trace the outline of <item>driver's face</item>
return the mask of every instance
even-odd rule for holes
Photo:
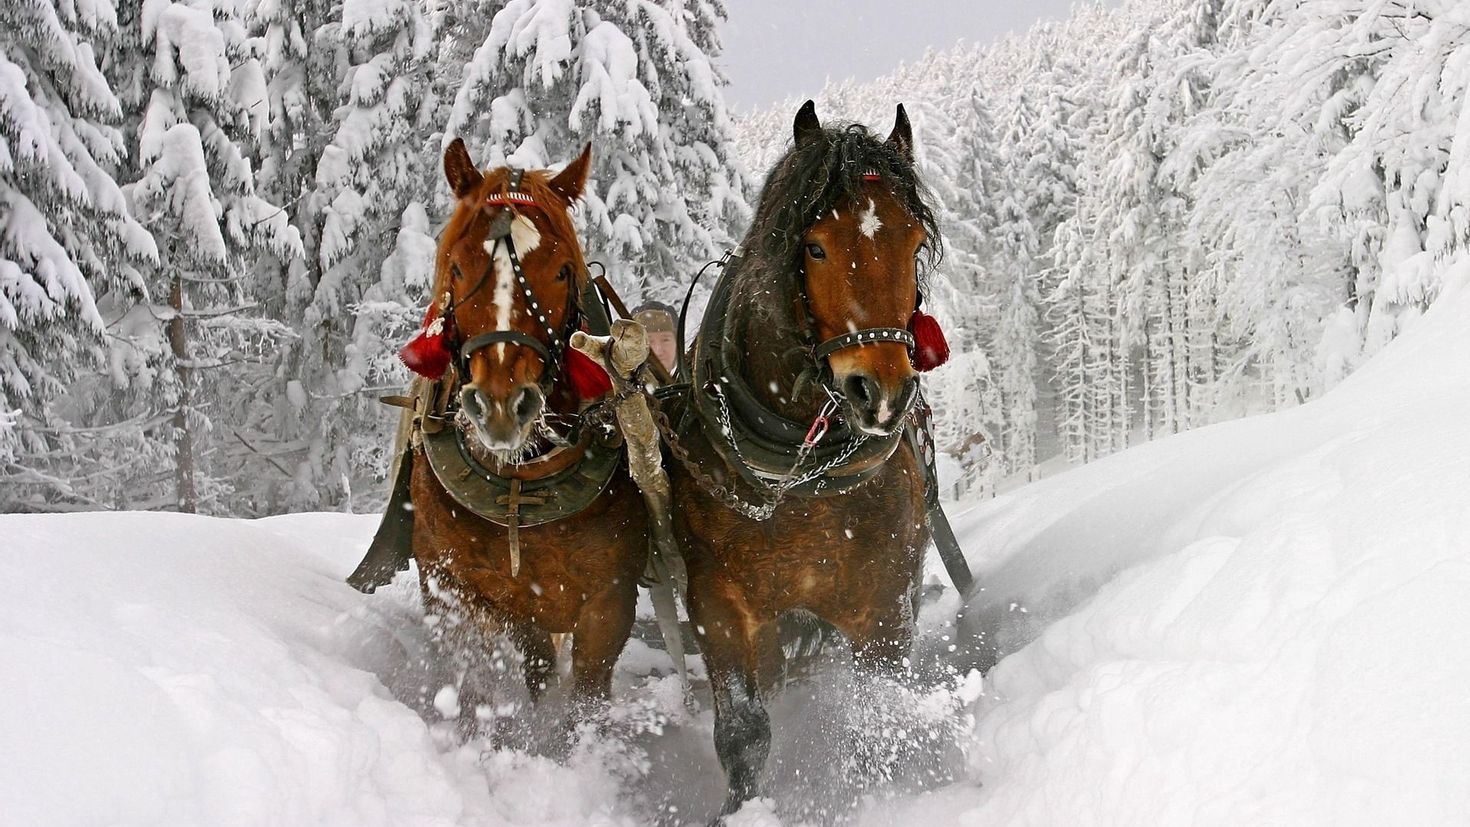
[[[677,346],[674,333],[670,331],[651,331],[647,334],[651,351],[665,368],[672,371],[677,363]]]

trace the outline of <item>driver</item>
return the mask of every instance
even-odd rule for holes
[[[676,336],[676,313],[671,306],[659,302],[649,301],[639,306],[633,313],[633,319],[642,325],[647,333],[650,350],[667,371],[673,373],[678,360]]]

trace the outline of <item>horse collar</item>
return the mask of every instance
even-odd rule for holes
[[[458,504],[480,517],[505,527],[529,527],[567,518],[587,508],[610,484],[622,461],[621,448],[605,445],[592,434],[585,434],[572,446],[556,449],[533,463],[546,466],[545,472],[523,478],[503,475],[480,462],[471,451],[462,428],[451,427],[421,428],[418,433],[424,455],[438,482]]]
[[[884,437],[861,437],[841,422],[824,426],[821,442],[809,444],[816,424],[795,422],[766,407],[726,356],[725,328],[733,282],[728,272],[721,274],[701,324],[691,378],[690,404],[713,448],[747,481],[758,486],[790,471],[794,459],[805,452],[815,467],[831,462],[837,462],[821,476],[793,488],[792,493],[807,495],[837,494],[846,491],[874,476],[900,443],[903,427]]]

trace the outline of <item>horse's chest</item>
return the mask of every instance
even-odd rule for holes
[[[570,631],[583,604],[591,597],[612,588],[630,588],[643,567],[646,551],[646,518],[633,489],[619,481],[603,492],[585,512],[556,522],[519,529],[520,570],[512,575],[509,529],[465,511],[416,467],[414,501],[416,508],[414,552],[422,572],[448,579],[477,599],[490,603],[498,613],[535,622],[549,631]]]
[[[766,522],[754,522],[723,508],[704,508],[683,516],[691,539],[699,540],[690,561],[691,571],[737,582],[744,593],[760,600],[787,605],[815,605],[832,601],[834,595],[858,596],[904,588],[917,570],[925,540],[921,493],[906,484],[901,458],[895,457],[896,466],[855,491],[830,497],[793,499],[785,504]]]

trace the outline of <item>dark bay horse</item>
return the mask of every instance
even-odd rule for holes
[[[648,528],[643,499],[619,463],[619,446],[602,444],[593,428],[567,429],[587,402],[568,379],[568,339],[583,324],[589,276],[569,212],[584,190],[590,165],[590,146],[561,173],[477,169],[461,141],[455,140],[444,155],[445,175],[457,201],[437,251],[435,300],[452,365],[431,392],[413,442],[411,482],[413,556],[417,560],[426,609],[455,649],[475,653],[500,634],[511,640],[523,656],[525,684],[537,700],[555,672],[554,634],[572,633],[573,698],[580,717],[607,701],[613,667],[629,636],[634,617],[637,583],[647,560]],[[480,697],[460,695],[460,725],[473,731]]]
[[[858,125],[823,129],[809,100],[794,119],[795,143],[765,181],[752,227],[717,285],[689,354],[691,389],[674,414],[674,454],[675,523],[687,562],[689,607],[711,680],[715,709],[715,745],[729,784],[726,815],[755,795],[772,736],[762,695],[771,689],[783,663],[778,622],[790,612],[812,612],[844,633],[861,668],[900,670],[912,643],[923,554],[928,538],[923,470],[906,432],[918,394],[909,327],[920,304],[923,272],[939,258],[938,228],[914,169],[912,132],[902,106],[886,141]]]

